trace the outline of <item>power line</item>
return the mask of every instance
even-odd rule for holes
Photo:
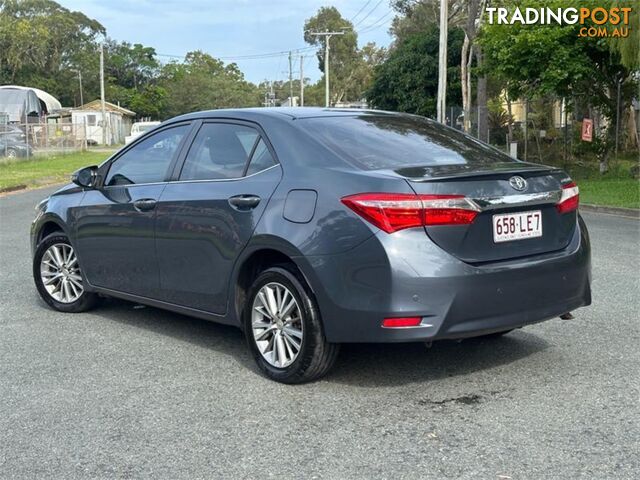
[[[365,4],[360,8],[356,14],[349,19],[350,22],[353,22],[356,17],[370,4],[371,0],[367,0]]]
[[[387,23],[387,20],[389,16],[394,14],[394,10],[391,10],[377,20],[369,26],[363,28],[356,33],[366,33],[377,29]]]
[[[354,29],[358,26],[372,14],[382,2],[384,0],[379,0],[371,10],[361,19],[354,25]]]
[[[230,56],[216,56],[214,57],[220,60],[246,60],[268,58],[274,58],[288,55],[290,51],[296,53],[306,52],[318,48],[314,46],[308,46],[310,47],[305,47],[289,50],[244,55]],[[185,55],[180,55],[161,53],[154,54],[159,57],[163,57],[181,59],[185,58]]]

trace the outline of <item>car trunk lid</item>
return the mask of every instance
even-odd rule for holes
[[[507,260],[540,254],[564,248],[569,244],[576,225],[576,212],[560,213],[556,207],[562,197],[563,186],[569,185],[570,178],[559,169],[521,162],[506,162],[489,165],[446,165],[426,167],[412,167],[395,170],[395,174],[404,177],[415,192],[421,196],[435,196],[464,195],[478,211],[471,224],[457,225],[425,225],[425,232],[438,246],[463,261],[474,264]],[[525,233],[527,220],[531,225],[540,222],[541,232],[535,230],[536,237],[513,239],[495,238],[496,223],[504,222],[507,228],[510,221],[515,232],[520,227]]]

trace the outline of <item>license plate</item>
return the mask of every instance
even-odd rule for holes
[[[493,215],[493,238],[495,243],[541,237],[542,235],[542,222],[541,211],[531,211],[511,214]]]

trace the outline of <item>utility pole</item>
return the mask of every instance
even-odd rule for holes
[[[330,107],[330,99],[329,76],[329,60],[330,42],[330,38],[334,35],[343,35],[344,31],[339,32],[310,32],[311,35],[318,36],[325,36],[325,59],[324,63],[325,85],[325,103],[326,107]]]
[[[293,108],[293,89],[292,78],[293,80],[292,73],[292,53],[290,50],[289,52],[288,58],[289,62],[289,89],[290,93],[289,100],[289,106]]]
[[[101,102],[102,124],[102,141],[103,145],[106,145],[107,139],[107,130],[106,112],[105,97],[104,74],[104,52],[103,43],[100,46],[100,88]]]
[[[300,107],[304,106],[304,84],[303,65],[304,57],[302,54],[300,57]]]
[[[439,44],[439,57],[438,80],[437,103],[437,121],[441,123],[445,123],[446,111],[446,92],[447,70],[447,47],[448,25],[448,0],[440,0],[440,21]]]

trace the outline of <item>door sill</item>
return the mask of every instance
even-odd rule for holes
[[[202,319],[228,325],[236,326],[240,326],[238,322],[234,319],[229,318],[227,315],[219,314],[183,306],[159,300],[127,293],[102,287],[92,286],[91,290],[97,293],[129,301],[138,303],[157,308],[170,311],[188,316]]]

